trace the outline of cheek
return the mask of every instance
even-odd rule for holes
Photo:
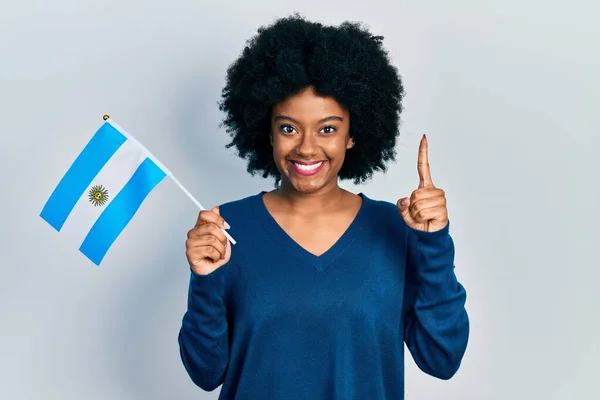
[[[272,152],[275,163],[281,165],[285,164],[285,160],[293,150],[294,147],[292,142],[275,138],[274,138],[272,142]]]
[[[287,155],[290,151],[291,150],[290,146],[283,142],[279,140],[274,140],[273,143],[273,154],[279,156],[277,157],[282,157]]]
[[[329,158],[338,160],[339,159],[343,159],[347,150],[346,147],[347,143],[345,139],[341,139],[339,140],[331,141],[324,143],[321,147],[325,153]]]

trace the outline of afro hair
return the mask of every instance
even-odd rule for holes
[[[270,25],[260,27],[255,36],[249,39],[241,55],[228,69],[219,109],[225,113],[222,124],[232,139],[227,148],[235,147],[239,156],[248,162],[247,171],[253,175],[260,173],[263,178],[274,177],[277,184],[281,178],[273,158],[269,137],[272,106],[310,86],[321,96],[334,97],[350,114],[350,134],[356,145],[347,154],[339,175],[339,179],[351,179],[356,184],[364,182],[372,177],[374,170],[385,171],[387,161],[395,161],[395,148],[399,130],[399,122],[404,91],[400,76],[382,46],[382,37],[373,35],[359,23],[347,21],[336,27],[308,21],[296,14],[288,17],[279,19]]]

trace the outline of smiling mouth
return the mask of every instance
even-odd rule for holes
[[[321,161],[312,163],[305,163],[294,161],[290,161],[290,163],[293,167],[293,170],[297,173],[304,176],[313,175],[317,173],[321,170],[325,163],[325,161]]]

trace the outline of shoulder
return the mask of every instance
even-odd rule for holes
[[[231,225],[251,218],[255,212],[256,206],[259,201],[262,201],[262,196],[263,192],[259,192],[241,198],[230,200],[219,205],[219,210],[222,217]]]
[[[398,238],[405,237],[407,230],[407,226],[400,214],[396,203],[386,200],[373,198],[363,193],[359,193],[363,200],[363,211],[370,229],[374,232],[390,237]]]
[[[373,217],[379,219],[379,218],[395,220],[398,219],[402,220],[397,205],[391,201],[374,198],[362,193],[359,194],[363,199],[365,211]]]
[[[219,209],[220,214],[230,226],[228,233],[237,241],[245,243],[249,243],[251,238],[258,236],[263,231],[261,222],[265,218],[264,213],[261,207],[262,201],[262,196],[264,192],[259,192],[244,197],[228,201],[220,204]]]
[[[225,202],[220,204],[219,207],[220,210],[226,210],[230,212],[234,212],[247,207],[251,206],[251,203],[257,200],[258,197],[262,195],[262,192],[258,192],[244,197],[231,200]]]

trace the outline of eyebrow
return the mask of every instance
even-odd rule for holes
[[[343,121],[343,118],[338,116],[329,116],[317,121],[320,123],[331,121]],[[274,118],[274,121],[284,120],[288,120],[294,123],[298,124],[300,123],[291,117],[284,115],[279,115]]]

